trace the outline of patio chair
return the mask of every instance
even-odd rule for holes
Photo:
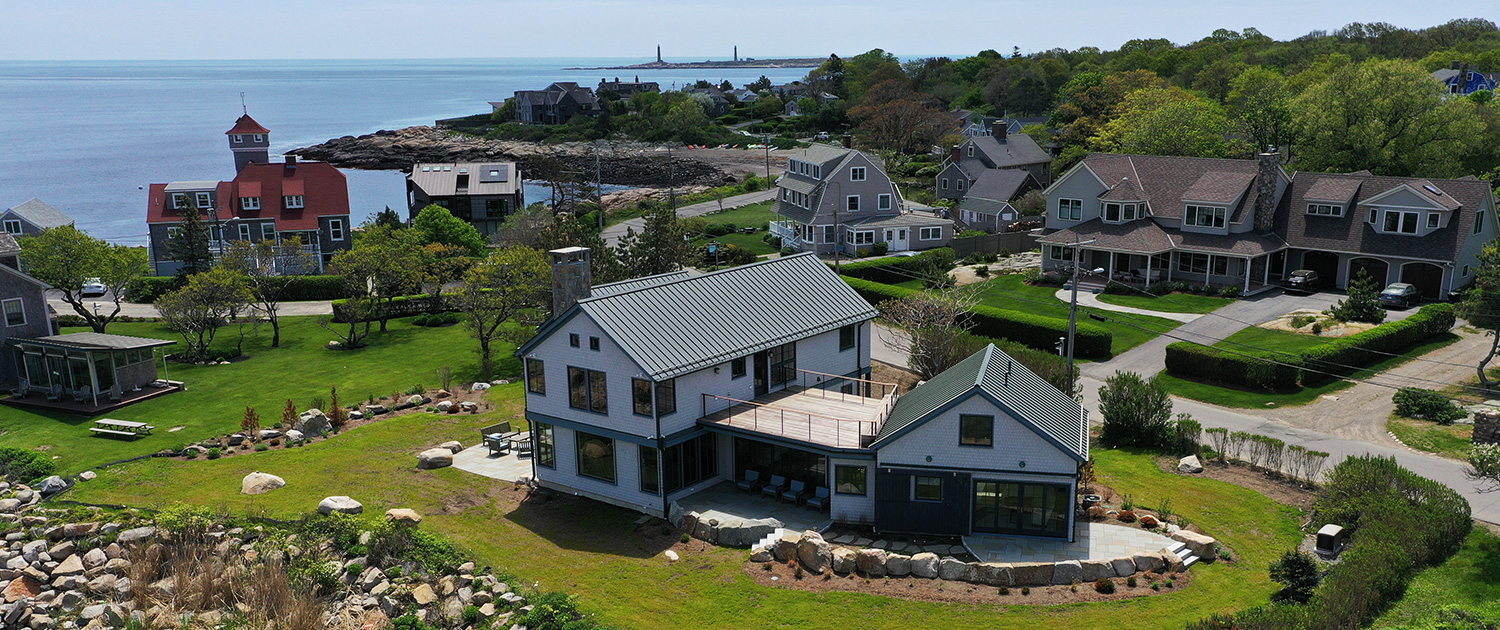
[[[109,389],[109,400],[113,402],[119,402],[123,400],[123,392],[121,387],[117,384]]]
[[[754,470],[747,470],[743,479],[737,480],[736,485],[738,489],[751,493],[755,492],[760,484],[760,475],[758,471]]]
[[[81,403],[89,400],[92,396],[92,391],[90,386],[84,386],[76,389],[73,397],[75,401]]]
[[[20,398],[24,398],[28,395],[30,388],[30,381],[24,378],[19,380],[17,391],[15,393],[15,397]]]
[[[517,443],[516,449],[518,456],[531,456],[533,450],[532,441],[528,438]]]
[[[805,505],[811,508],[814,508],[820,512],[828,508],[829,504],[830,492],[827,487],[817,487],[813,495],[806,499]]]
[[[772,475],[768,484],[762,488],[762,492],[763,496],[769,496],[773,498],[777,498],[783,492],[787,489],[787,481],[782,475]]]
[[[54,384],[48,391],[46,398],[50,401],[57,401],[61,399],[64,390],[60,384]]]
[[[791,501],[794,506],[798,504],[800,498],[806,491],[806,484],[798,480],[794,480],[790,482],[789,489],[781,493],[780,499]]]

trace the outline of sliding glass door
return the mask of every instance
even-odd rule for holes
[[[1027,484],[984,480],[974,480],[973,485],[974,494],[972,524],[972,531],[986,533],[1004,533],[1047,536],[1066,536],[1071,491],[1068,485]]]

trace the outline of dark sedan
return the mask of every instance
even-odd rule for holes
[[[1394,283],[1387,286],[1378,296],[1378,301],[1382,306],[1407,308],[1421,301],[1422,297],[1421,290],[1414,285],[1406,283]]]
[[[1293,271],[1283,283],[1284,291],[1291,292],[1311,293],[1322,288],[1322,280],[1316,271],[1306,269]]]

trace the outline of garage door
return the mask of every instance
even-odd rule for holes
[[[1364,270],[1375,282],[1378,286],[1383,287],[1387,284],[1388,264],[1384,261],[1372,258],[1355,258],[1350,261],[1346,285],[1357,278],[1360,270]]]
[[[1303,253],[1301,269],[1315,270],[1326,286],[1337,278],[1337,270],[1339,258],[1337,254],[1317,251],[1311,251]]]
[[[1441,291],[1442,279],[1442,267],[1428,263],[1408,263],[1402,267],[1401,281],[1417,286],[1421,290],[1424,299],[1433,300],[1440,300],[1443,296]]]

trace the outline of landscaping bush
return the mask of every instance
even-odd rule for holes
[[[704,229],[704,234],[710,237],[716,237],[737,232],[737,225],[730,223],[711,223]]]
[[[1167,345],[1165,363],[1168,373],[1176,376],[1259,389],[1285,389],[1295,387],[1301,371],[1292,365],[1297,359],[1284,354],[1268,352],[1231,352],[1191,342],[1177,342]]]
[[[444,312],[442,313],[424,313],[415,317],[412,321],[413,325],[428,327],[435,327],[461,323],[464,319],[464,315],[456,312]]]
[[[1447,425],[1466,416],[1467,412],[1457,406],[1453,402],[1434,391],[1418,388],[1401,388],[1393,396],[1397,414],[1410,418],[1420,418]]]
[[[1171,422],[1172,402],[1157,376],[1146,379],[1133,372],[1116,371],[1099,390],[1099,409],[1104,419],[1099,441],[1108,447],[1133,446],[1161,450],[1172,449],[1173,426]]]
[[[842,264],[839,272],[845,276],[886,284],[893,284],[911,280],[916,276],[945,272],[953,267],[956,256],[952,248],[936,248],[922,252],[918,256],[887,258],[876,260]]]
[[[0,477],[14,483],[32,484],[54,474],[56,466],[53,460],[42,452],[15,447],[0,447]]]
[[[330,275],[309,275],[295,277],[290,281],[282,295],[282,301],[336,300],[346,297],[341,277]],[[135,279],[126,285],[126,295],[130,301],[141,303],[154,303],[161,295],[181,287],[182,281],[174,275],[163,277],[143,277]]]
[[[1095,582],[1094,589],[1101,594],[1112,594],[1116,591],[1116,586],[1113,580],[1109,578],[1101,578]]]
[[[889,250],[889,243],[882,241],[873,244],[872,249],[873,254],[877,256],[884,256]]]

